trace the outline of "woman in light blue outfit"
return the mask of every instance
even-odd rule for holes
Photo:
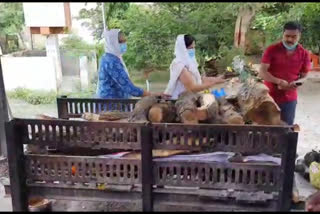
[[[151,95],[151,93],[140,88],[135,86],[130,79],[128,71],[122,58],[122,54],[124,54],[126,50],[126,40],[124,36],[119,29],[112,29],[105,32],[106,44],[106,52],[101,59],[100,63],[97,93],[98,97],[106,99],[115,98],[129,99],[132,96],[137,97],[141,97]]]

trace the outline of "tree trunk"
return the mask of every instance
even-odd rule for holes
[[[257,9],[263,5],[258,6],[258,5],[255,6],[258,8],[248,8],[248,7],[240,9],[239,13],[238,14],[235,27],[234,40],[234,46],[238,48],[245,48],[246,34],[247,33],[251,23],[253,17],[255,16],[256,12]]]
[[[2,50],[2,54],[4,55],[8,53],[8,52],[7,37],[5,36],[0,36],[0,45]]]
[[[159,123],[171,123],[176,121],[176,109],[173,103],[169,102],[164,102],[162,103],[157,103],[152,106],[149,112],[148,117],[148,118],[150,122]]]

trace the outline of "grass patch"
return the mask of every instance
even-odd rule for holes
[[[21,88],[17,88],[15,89],[7,92],[7,96],[12,99],[19,99],[24,100],[29,103],[34,105],[45,104],[50,104],[55,102],[57,93],[53,91],[29,90],[31,89]]]
[[[56,98],[65,95],[69,97],[76,98],[91,98],[95,97],[96,88],[92,87],[86,90],[71,92],[61,92],[57,93],[54,91],[47,91],[33,90],[19,87],[11,91],[7,91],[7,94],[8,98],[13,99],[23,100],[27,102],[28,103],[35,105],[48,104],[52,104],[56,102]]]

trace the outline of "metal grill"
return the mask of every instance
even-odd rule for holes
[[[35,182],[44,181],[43,186],[47,183],[58,182],[88,183],[100,184],[98,183],[109,184],[137,184],[141,183],[141,164],[139,160],[130,160],[120,159],[89,157],[59,156],[35,155],[26,155],[25,167],[30,170],[26,170],[27,176],[27,180],[29,184]],[[57,183],[56,186],[62,185],[64,183]]]
[[[280,168],[281,167],[274,164],[270,164],[230,163],[227,164],[219,163],[193,161],[186,162],[182,161],[168,162],[163,162],[160,160],[155,162],[153,174],[155,179],[155,184],[159,185],[174,186],[179,186],[196,187],[210,189],[230,189],[242,191],[258,191],[275,192],[279,190]]]
[[[41,186],[48,190],[58,187],[55,191],[55,195],[64,190],[70,194],[75,190],[87,189],[85,185],[91,185],[91,192],[99,190],[98,186],[104,184],[126,185],[141,184],[142,188],[143,210],[153,210],[153,197],[156,204],[161,196],[162,206],[170,206],[170,204],[179,204],[185,198],[192,200],[195,207],[203,207],[206,203],[199,198],[219,198],[229,199],[229,193],[219,195],[218,191],[225,191],[234,190],[232,197],[237,199],[231,203],[245,211],[245,207],[238,205],[242,193],[246,193],[246,200],[258,207],[260,202],[269,203],[270,210],[289,210],[292,190],[294,163],[294,157],[296,153],[297,134],[292,132],[292,127],[212,125],[156,124],[101,122],[91,122],[60,120],[34,120],[16,119],[6,124],[8,155],[10,159],[10,174],[12,182],[12,193],[14,200],[14,210],[27,210],[27,195],[26,180],[30,189]],[[223,163],[211,162],[207,160],[169,161],[165,159],[152,159],[152,149],[170,149],[213,152],[214,151],[237,152],[247,155],[265,153],[281,157],[281,166],[269,163]],[[91,149],[106,149],[141,150],[142,160],[124,159],[114,159],[103,157],[36,155],[25,155],[22,148],[22,144],[31,144],[61,148],[70,148],[81,147]],[[189,186],[199,190],[199,197],[186,191]],[[166,192],[153,191],[153,185],[157,185],[159,191],[161,186],[170,187]],[[262,197],[252,201],[249,196],[251,192]],[[175,188],[182,188],[182,194],[178,193]],[[75,186],[70,190],[68,182]],[[171,194],[175,194],[171,202],[169,199]],[[131,189],[127,194],[132,194]],[[182,205],[188,210],[188,206]],[[229,201],[225,200],[227,206]]]
[[[140,149],[141,147],[140,143],[141,139],[141,130],[142,124],[140,123],[123,124],[119,123],[111,123],[91,122],[75,121],[29,120],[20,120],[19,122],[20,128],[28,135],[23,135],[24,144],[36,144],[42,146],[49,146],[53,148],[61,148],[59,149],[74,147],[80,147],[94,149],[110,148],[115,149]]]
[[[201,124],[195,125],[173,124],[153,124],[153,144],[155,149],[186,149],[196,151],[216,151],[239,152],[243,154],[251,154],[266,153],[268,154],[281,153],[283,148],[283,142],[285,139],[285,134],[290,131],[290,127],[250,126],[234,126],[212,125],[207,125]]]
[[[93,113],[99,113],[105,111],[115,110],[125,112],[129,112],[133,111],[136,103],[140,99],[103,99],[93,98],[89,99],[79,98],[69,98],[63,97],[65,98],[57,98],[58,117],[62,119],[77,118],[81,117],[82,114],[86,112]]]

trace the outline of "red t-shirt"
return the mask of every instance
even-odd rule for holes
[[[281,41],[268,47],[265,51],[262,58],[261,62],[265,64],[270,64],[268,71],[275,77],[285,80],[289,83],[295,81],[299,78],[299,73],[305,73],[309,71],[311,66],[309,52],[305,49],[299,43],[293,54],[289,56],[286,54],[286,50]],[[264,80],[266,86],[270,89],[269,93],[273,98],[277,104],[293,101],[297,100],[297,89],[287,90],[279,90],[276,84]]]

